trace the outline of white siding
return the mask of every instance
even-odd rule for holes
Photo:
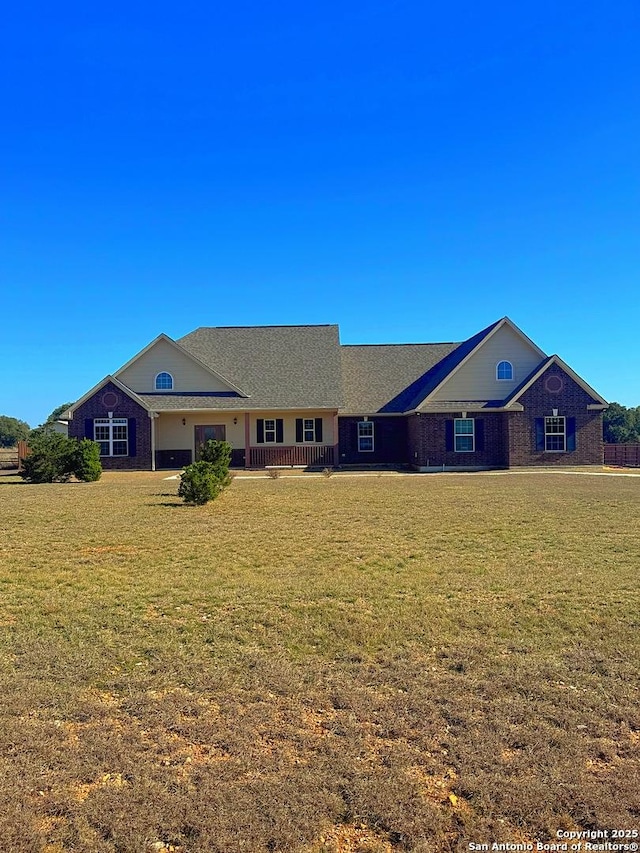
[[[117,378],[135,392],[150,393],[155,392],[155,379],[158,373],[165,371],[173,376],[173,391],[185,393],[196,391],[227,391],[234,390],[195,362],[188,356],[182,353],[165,340],[158,340],[155,345],[132,364],[117,374]]]
[[[508,325],[504,325],[487,340],[481,347],[441,388],[431,399],[441,401],[505,399],[544,358],[534,348]],[[503,360],[511,362],[513,369],[513,379],[509,381],[496,379],[496,365]]]

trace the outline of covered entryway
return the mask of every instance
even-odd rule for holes
[[[202,446],[209,440],[220,441],[226,441],[226,426],[223,424],[215,425],[197,425],[194,427],[195,435],[195,458],[197,462],[200,458]]]

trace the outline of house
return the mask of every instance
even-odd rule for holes
[[[461,343],[342,345],[337,325],[242,327],[202,327],[175,341],[163,333],[123,366],[97,384],[69,409],[69,435],[99,441],[104,469],[176,469],[197,459],[200,445],[209,438],[227,440],[233,447],[232,465],[259,468],[278,465],[327,466],[392,463],[409,465],[418,470],[509,468],[514,466],[601,465],[603,460],[602,413],[608,403],[556,355],[548,356],[506,316]]]

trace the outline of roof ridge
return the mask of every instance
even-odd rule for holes
[[[186,335],[203,330],[213,330],[230,329],[234,330],[249,329],[278,329],[323,328],[328,328],[337,327],[338,323],[326,323],[322,324],[274,324],[252,325],[236,325],[214,326],[200,326],[188,333]]]
[[[400,343],[396,342],[392,343],[373,343],[351,344],[341,344],[341,347],[392,347],[415,346],[458,346],[464,342],[448,341],[439,341],[435,342],[406,342]]]

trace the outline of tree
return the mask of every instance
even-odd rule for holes
[[[603,422],[604,439],[605,443],[633,443],[640,442],[640,406],[635,408],[628,408],[616,402],[612,402],[608,409],[604,411]]]
[[[47,419],[45,423],[52,423],[60,419],[61,415],[68,410],[73,403],[72,402],[68,402],[57,407],[51,412]]]
[[[99,455],[100,445],[87,439],[68,438],[60,433],[49,432],[41,428],[37,431],[33,431],[30,438],[30,452],[23,461],[22,477],[32,483],[66,482],[73,476],[82,481],[93,481],[98,480],[102,472]]]
[[[198,505],[202,505],[216,498],[231,482],[229,468],[232,452],[231,445],[226,442],[210,440],[200,447],[201,460],[186,467],[182,474],[178,494],[185,502]]]
[[[232,456],[232,447],[228,442],[224,441],[208,440],[200,447],[200,459],[212,465],[217,477],[221,481],[223,488],[230,484],[231,478],[229,474],[229,469]]]
[[[17,445],[18,441],[27,439],[30,429],[29,425],[24,421],[8,416],[0,415],[0,447],[13,447]]]

